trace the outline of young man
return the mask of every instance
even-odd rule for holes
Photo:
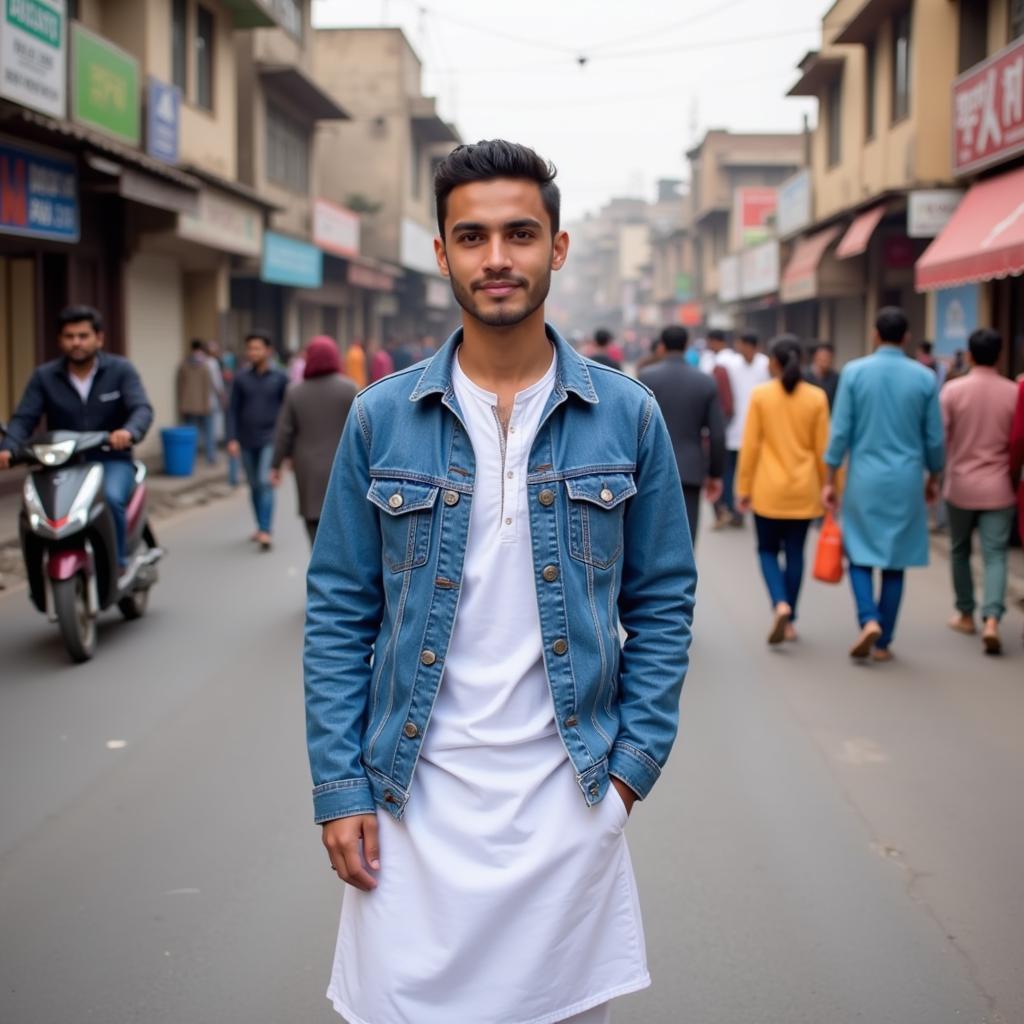
[[[190,353],[178,367],[176,387],[178,411],[183,424],[196,427],[208,465],[215,465],[216,457],[213,405],[215,399],[214,384],[209,365],[209,360],[204,342],[199,339],[192,339]]]
[[[892,660],[890,649],[903,592],[905,568],[928,565],[929,551],[926,506],[938,498],[939,478],[944,462],[944,444],[936,376],[905,353],[909,324],[901,308],[884,307],[877,316],[873,355],[848,363],[840,379],[826,455],[827,481],[822,494],[823,505],[834,512],[839,508],[834,478],[846,457],[850,460],[843,502],[843,536],[861,633],[849,653],[856,659]],[[876,599],[873,578],[874,569],[882,570],[881,591]]]
[[[257,529],[252,539],[265,551],[271,549],[274,493],[270,478],[272,466],[274,430],[289,382],[287,375],[273,365],[273,350],[269,336],[254,332],[246,337],[245,354],[249,365],[234,378],[228,413],[228,452],[231,457],[241,458],[250,488]]]
[[[599,328],[594,333],[592,350],[589,357],[594,361],[617,370],[621,370],[621,362],[612,351],[614,337],[611,332],[603,328]]]
[[[824,390],[828,401],[829,409],[833,408],[839,380],[839,375],[834,368],[834,347],[828,342],[816,342],[811,351],[810,366],[805,378],[810,383]]]
[[[103,353],[104,335],[102,315],[90,306],[71,306],[58,315],[59,343],[64,355],[35,369],[7,429],[7,434],[0,448],[0,470],[9,468],[13,452],[25,444],[45,416],[48,431],[108,431],[111,452],[95,451],[95,460],[104,464],[103,483],[106,501],[114,521],[119,564],[125,566],[126,510],[134,486],[135,472],[131,447],[143,439],[153,421],[153,411],[137,371],[126,358]]]
[[[672,443],[682,484],[691,537],[696,541],[701,491],[705,487],[708,500],[713,504],[721,497],[725,452],[725,432],[717,388],[713,380],[685,361],[688,333],[685,327],[671,325],[661,332],[658,361],[645,368],[638,379],[652,390],[663,414]],[[705,454],[705,435],[709,442]]]
[[[1010,439],[1017,399],[1017,385],[995,371],[1003,341],[994,330],[983,328],[972,333],[969,340],[969,356],[972,367],[967,375],[951,382],[941,390],[940,401],[947,448],[947,469],[944,482],[951,541],[951,563],[957,613],[949,623],[954,630],[971,635],[976,634],[974,584],[970,561],[973,533],[978,530],[984,564],[984,597],[981,611],[983,649],[991,655],[1001,651],[999,624],[1004,614],[1007,577],[1007,553],[1015,512],[1015,495],[1010,473]]]
[[[438,264],[462,309],[462,326],[429,361],[373,384],[356,399],[339,448],[309,569],[305,661],[306,703],[315,813],[333,869],[348,883],[329,998],[348,1021],[369,1024],[607,1022],[610,999],[649,985],[636,890],[623,832],[634,801],[651,792],[675,738],[680,688],[687,668],[696,574],[672,445],[652,394],[633,379],[583,359],[543,318],[552,272],[564,265],[570,240],[559,228],[559,196],[553,168],[524,146],[493,140],[455,149],[437,168]]]
[[[725,524],[737,527],[744,526],[744,517],[737,509],[735,499],[735,479],[750,400],[755,387],[771,379],[768,357],[759,350],[759,339],[756,333],[748,331],[740,335],[734,355],[723,363],[728,376],[733,410],[726,431],[726,461],[722,510],[719,519],[719,525]]]

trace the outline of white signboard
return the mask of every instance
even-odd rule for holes
[[[438,275],[438,267],[433,247],[434,233],[417,222],[403,217],[401,224],[400,262],[402,266],[417,272],[434,276]]]
[[[452,304],[452,297],[451,286],[447,280],[436,278],[428,278],[425,283],[425,303],[428,308],[441,310],[448,309]]]
[[[811,175],[809,170],[803,170],[785,181],[778,189],[778,204],[776,214],[777,231],[779,236],[784,238],[793,235],[810,224],[813,216]]]
[[[779,242],[773,239],[744,251],[741,257],[741,297],[748,298],[765,295],[778,291],[780,280],[780,263]]]
[[[313,240],[316,245],[325,251],[343,256],[357,256],[360,250],[360,217],[352,211],[320,198],[315,201],[313,217]]]
[[[0,0],[0,96],[19,104],[58,118],[64,118],[66,113],[66,17],[64,0]]]
[[[908,236],[912,238],[933,238],[938,236],[948,223],[963,197],[962,190],[922,190],[909,193],[907,218],[908,228]]]
[[[179,214],[177,233],[179,237],[216,249],[245,256],[260,257],[263,246],[263,216],[259,208],[223,193],[204,188],[199,194],[197,214]]]
[[[721,302],[728,303],[737,301],[741,297],[740,279],[740,258],[737,254],[724,257],[719,261],[718,270],[719,281],[718,286],[718,295]]]

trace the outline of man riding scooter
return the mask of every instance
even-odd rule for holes
[[[14,453],[24,445],[45,416],[49,431],[109,432],[109,451],[98,449],[89,455],[90,460],[104,462],[104,495],[115,525],[118,562],[122,570],[126,563],[126,510],[136,479],[131,447],[143,439],[153,420],[153,411],[138,373],[128,359],[103,352],[104,337],[102,316],[96,309],[85,305],[67,307],[58,317],[59,343],[64,356],[39,366],[32,375],[0,446],[0,471],[10,467]]]

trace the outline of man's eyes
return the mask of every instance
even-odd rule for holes
[[[535,232],[529,229],[520,229],[510,233],[509,237],[513,240],[518,241],[532,241],[535,237]],[[486,241],[485,235],[477,233],[466,233],[459,236],[459,242],[462,244],[473,244]]]

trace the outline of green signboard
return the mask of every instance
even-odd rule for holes
[[[138,61],[106,40],[73,23],[72,28],[73,71],[72,76],[72,111],[74,120],[84,125],[98,129],[134,146],[138,146],[141,138],[140,117],[140,82]]]

